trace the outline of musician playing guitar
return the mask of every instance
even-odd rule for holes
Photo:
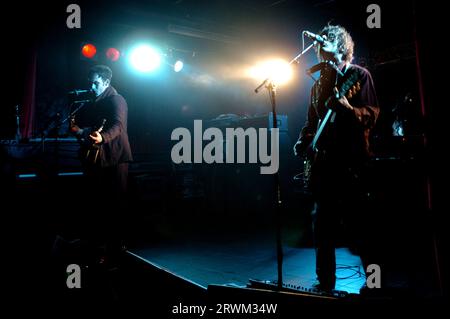
[[[363,181],[361,177],[362,169],[370,154],[369,137],[378,117],[379,108],[372,78],[368,70],[350,63],[353,57],[354,44],[349,33],[341,26],[328,25],[320,33],[326,41],[317,45],[318,58],[322,63],[320,77],[312,87],[310,103],[306,122],[294,147],[295,155],[304,156],[308,164],[307,179],[315,203],[313,214],[313,229],[316,252],[316,272],[318,281],[317,288],[324,290],[334,289],[336,278],[336,268],[335,253],[337,229],[342,220],[347,223],[347,227],[357,232],[360,225],[351,225],[363,219],[361,215],[364,193]]]
[[[125,209],[124,202],[128,176],[128,162],[133,161],[127,131],[127,117],[128,109],[126,101],[111,85],[112,71],[108,66],[98,65],[91,68],[88,77],[90,88],[95,96],[95,101],[80,110],[70,124],[70,131],[80,140],[80,158],[83,164],[85,183],[84,194],[81,198],[84,212],[88,215],[89,221],[85,223],[92,225],[91,237],[95,237],[99,241],[103,241],[106,246],[117,236],[117,226],[121,223],[116,215]]]

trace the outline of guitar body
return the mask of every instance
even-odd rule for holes
[[[91,144],[85,152],[85,156],[84,159],[85,163],[89,164],[94,165],[97,163],[101,150],[101,146],[99,146],[95,144],[92,145]]]
[[[305,189],[310,189],[311,183],[311,179],[312,165],[315,161],[315,159],[306,158],[304,159],[303,168],[303,184]]]
[[[89,137],[92,132],[96,131],[100,133],[103,129],[107,119],[102,119],[101,125],[93,129],[87,134],[83,133],[80,129],[75,123],[75,117],[71,117],[70,124],[71,131],[75,133],[81,131],[80,135],[77,137],[80,144],[81,145],[80,150],[80,158],[84,165],[92,166],[97,164],[102,150],[102,146],[98,144],[93,143]]]
[[[90,142],[86,144],[86,147],[84,159],[85,164],[92,165],[98,164],[97,163],[101,150],[102,150],[101,145]],[[106,122],[106,119],[102,119],[102,123],[101,124],[98,128],[94,130],[100,133],[103,129]]]
[[[330,96],[325,102],[325,105],[328,109],[324,117],[319,121],[317,130],[311,143],[306,153],[304,160],[303,182],[306,189],[311,189],[314,182],[314,171],[316,171],[317,167],[326,155],[325,156],[325,151],[321,146],[320,139],[323,134],[328,128],[330,122],[334,122],[337,113],[334,111],[332,106],[333,100],[337,99],[341,96],[345,96],[349,101],[360,91],[361,87],[360,81],[361,77],[359,72],[356,71],[352,74],[337,88],[338,94]]]

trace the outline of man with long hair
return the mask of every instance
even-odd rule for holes
[[[336,279],[336,264],[335,251],[339,226],[343,220],[356,241],[364,267],[367,260],[365,256],[365,242],[361,222],[367,197],[367,181],[364,177],[366,164],[371,152],[369,142],[370,133],[376,122],[379,112],[378,103],[371,75],[368,70],[351,63],[353,57],[354,43],[349,33],[341,26],[328,25],[319,33],[326,40],[316,46],[319,60],[320,77],[312,87],[310,103],[306,123],[294,148],[295,155],[305,155],[307,165],[306,167],[307,181],[314,198],[313,223],[314,240],[316,251],[316,271],[319,290],[334,290]]]

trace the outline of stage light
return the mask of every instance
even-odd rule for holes
[[[81,51],[82,55],[86,58],[91,59],[96,55],[97,50],[95,46],[93,44],[87,43],[88,44],[84,44]]]
[[[183,68],[184,64],[181,60],[177,60],[173,67],[175,72],[180,72]]]
[[[270,60],[259,64],[252,68],[248,70],[248,75],[253,78],[262,81],[267,78],[270,78],[274,84],[279,85],[286,84],[292,77],[292,70],[290,65],[288,62],[281,59],[276,59],[274,60]]]
[[[133,67],[137,70],[141,72],[150,72],[154,70],[160,66],[161,62],[161,57],[159,53],[153,48],[147,45],[141,45],[132,50],[130,57],[130,62]]]
[[[119,60],[120,56],[120,51],[115,48],[111,48],[113,47],[107,49],[106,54],[107,59],[108,59],[113,62],[115,62]]]

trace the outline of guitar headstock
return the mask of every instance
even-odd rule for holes
[[[359,72],[354,72],[351,76],[342,83],[340,93],[341,96],[345,96],[349,99],[356,95],[360,90],[361,88],[361,84],[360,79],[361,81],[361,76]]]
[[[350,89],[348,91],[346,95],[347,99],[351,99],[354,96],[360,91],[361,87],[360,82],[358,81],[353,85],[352,85]]]

